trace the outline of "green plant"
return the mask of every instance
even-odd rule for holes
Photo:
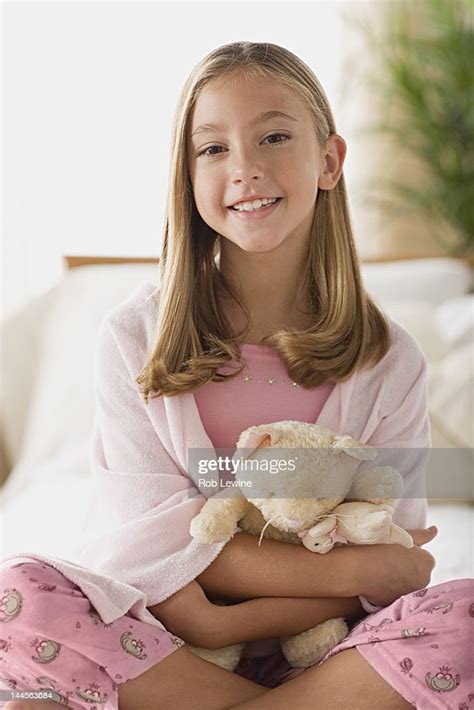
[[[379,133],[391,138],[399,150],[407,151],[420,162],[424,178],[417,180],[404,175],[404,181],[380,178],[370,185],[371,199],[376,200],[386,215],[393,219],[411,212],[423,215],[430,221],[434,238],[453,256],[473,256],[474,248],[474,0],[401,0],[383,5],[386,15],[381,39],[367,22],[350,22],[359,27],[368,43],[378,75],[367,77],[382,102],[382,120],[364,129],[363,133]],[[454,245],[443,238],[443,223],[451,226],[459,237]]]

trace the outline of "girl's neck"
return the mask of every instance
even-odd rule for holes
[[[251,322],[248,331],[242,337],[242,342],[248,344],[263,345],[262,341],[264,337],[273,334],[280,329],[289,328],[300,330],[307,330],[311,324],[307,316],[300,316],[300,320],[292,319],[285,319],[281,322],[277,322],[273,325],[267,321],[262,324]],[[238,314],[230,315],[226,312],[226,315],[232,324],[239,323],[239,329],[245,325],[244,320],[240,321]]]
[[[233,289],[243,301],[251,315],[249,329],[243,337],[244,343],[260,344],[262,338],[283,328],[308,329],[312,320],[300,310],[309,310],[301,301],[297,301],[297,296],[305,268],[306,254],[296,261],[295,254],[284,266],[271,254],[246,254],[241,252],[237,258],[230,258],[225,250],[217,257],[216,264],[224,272]],[[221,304],[228,319],[234,330],[239,331],[246,325],[246,319],[240,308],[231,300],[226,300]]]

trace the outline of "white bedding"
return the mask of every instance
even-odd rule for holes
[[[156,267],[140,265],[84,267],[67,275],[57,287],[29,310],[3,328],[2,356],[4,435],[8,453],[16,464],[0,493],[0,553],[2,557],[21,552],[42,552],[67,559],[91,534],[91,497],[93,493],[88,460],[88,448],[93,418],[92,364],[96,331],[102,316],[115,304],[123,300],[142,280],[157,281]],[[382,307],[397,321],[414,335],[428,358],[430,412],[434,447],[473,447],[474,440],[473,384],[474,380],[472,343],[474,330],[473,296],[468,294],[470,274],[458,261],[440,259],[388,265],[365,265],[363,270],[366,286]],[[428,546],[438,561],[431,580],[433,584],[449,579],[473,576],[474,509],[467,504],[460,506],[446,502],[429,507],[429,524],[439,525],[439,536]],[[34,365],[34,373],[27,370]]]

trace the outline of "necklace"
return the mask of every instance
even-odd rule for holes
[[[300,388],[300,385],[295,382],[288,379],[286,380],[282,380],[272,376],[267,377],[263,379],[257,378],[250,374],[241,375],[240,379],[246,384],[257,383],[264,383],[269,385],[273,385],[278,384],[289,386],[293,388]]]

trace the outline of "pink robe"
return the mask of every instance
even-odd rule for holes
[[[155,285],[147,282],[137,288],[128,299],[114,308],[103,320],[98,337],[95,367],[96,417],[91,445],[91,466],[95,481],[97,522],[97,536],[72,559],[66,560],[26,552],[5,558],[0,564],[7,567],[22,560],[39,560],[51,565],[80,587],[106,624],[129,612],[137,619],[164,628],[146,608],[164,600],[193,580],[210,565],[225,544],[202,545],[190,538],[189,524],[214,489],[199,490],[197,482],[187,475],[188,448],[213,448],[200,418],[194,395],[189,393],[152,399],[146,407],[135,382],[152,342],[159,292]],[[389,319],[393,343],[387,355],[372,369],[359,370],[347,382],[335,384],[316,421],[320,425],[380,448],[407,449],[398,464],[391,456],[390,461],[404,477],[404,498],[397,502],[394,521],[405,528],[425,527],[426,509],[424,472],[431,444],[427,404],[426,359],[413,337],[399,325]],[[383,451],[379,451],[376,463],[383,465]]]

